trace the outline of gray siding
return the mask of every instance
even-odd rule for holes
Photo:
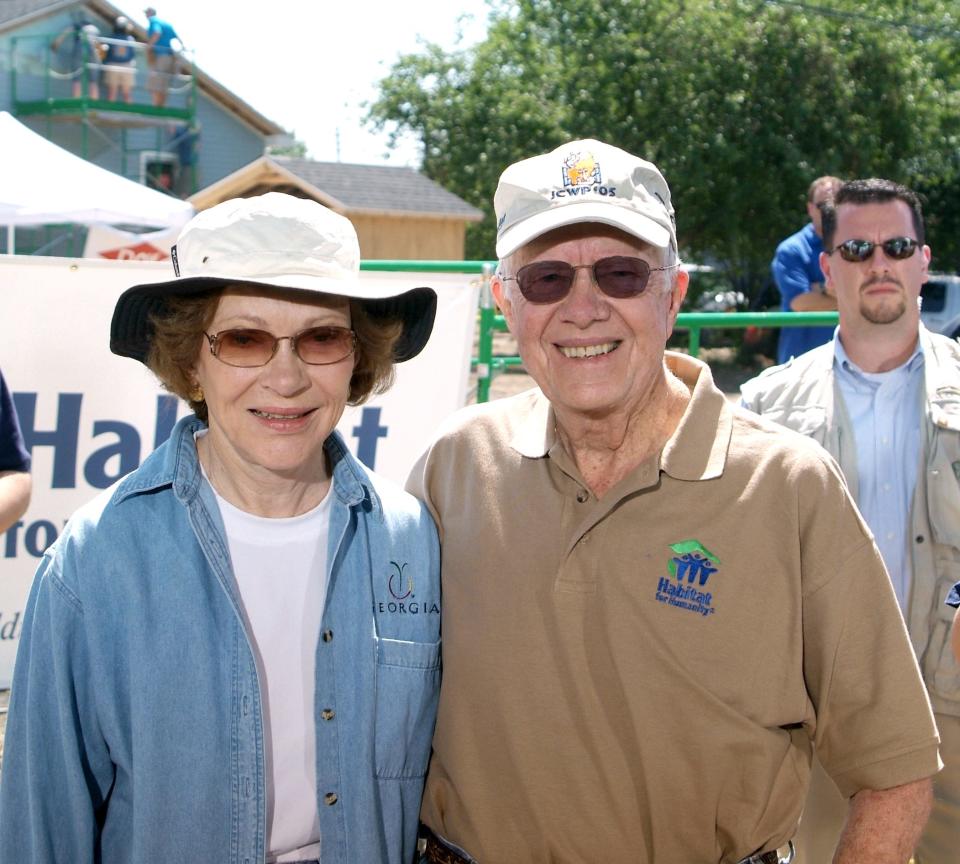
[[[200,98],[196,118],[201,131],[198,166],[198,188],[201,189],[223,178],[263,155],[265,144],[264,137],[215,102]]]

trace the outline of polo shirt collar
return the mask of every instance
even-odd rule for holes
[[[715,386],[708,365],[689,356],[668,351],[664,353],[667,366],[691,391],[691,399],[676,429],[659,456],[659,469],[674,478],[681,480],[699,480],[712,479],[722,475],[732,431],[733,410],[725,396]],[[549,401],[540,390],[536,390],[526,416],[520,421],[509,445],[524,457],[534,459],[547,457],[555,447],[562,447],[556,428],[555,415]]]
[[[691,399],[674,433],[664,446],[660,459],[661,470],[675,479],[690,481],[713,479],[722,475],[731,438],[733,422],[733,409],[723,393],[715,385],[709,367],[703,362],[684,354],[666,352],[665,356],[668,367],[691,391]]]

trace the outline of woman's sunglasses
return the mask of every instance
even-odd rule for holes
[[[544,304],[557,302],[565,298],[571,289],[577,269],[591,269],[596,284],[605,295],[617,299],[627,299],[641,295],[646,289],[651,272],[674,269],[678,264],[652,268],[644,259],[630,256],[612,256],[603,258],[589,265],[572,265],[563,261],[538,261],[521,267],[514,276],[503,276],[504,281],[517,281],[522,296],[531,303]]]
[[[209,342],[211,353],[225,364],[237,367],[258,367],[266,365],[273,358],[281,341],[290,340],[295,354],[303,362],[310,365],[327,365],[336,363],[346,358],[355,351],[356,339],[354,332],[350,329],[338,326],[318,326],[303,330],[292,336],[277,337],[267,331],[256,329],[231,329],[212,334],[204,333]]]
[[[917,240],[906,237],[895,237],[878,244],[871,241],[856,239],[848,240],[838,245],[827,254],[838,252],[843,259],[850,262],[864,262],[871,258],[878,245],[889,259],[904,260],[912,256],[919,245]]]

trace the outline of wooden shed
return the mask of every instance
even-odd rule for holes
[[[462,260],[464,256],[464,237],[467,223],[481,221],[483,213],[412,168],[325,162],[266,155],[194,194],[189,200],[199,211],[231,198],[252,196],[277,191],[313,199],[350,219],[357,231],[362,258],[369,259],[438,260]]]

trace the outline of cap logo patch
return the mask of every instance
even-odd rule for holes
[[[602,183],[602,177],[599,163],[590,152],[572,152],[564,159],[562,170],[564,187],[588,186]]]
[[[551,191],[551,199],[560,199],[593,193],[605,196],[616,196],[616,187],[604,185],[600,164],[590,151],[575,151],[568,154],[564,159],[561,167],[563,187]]]

